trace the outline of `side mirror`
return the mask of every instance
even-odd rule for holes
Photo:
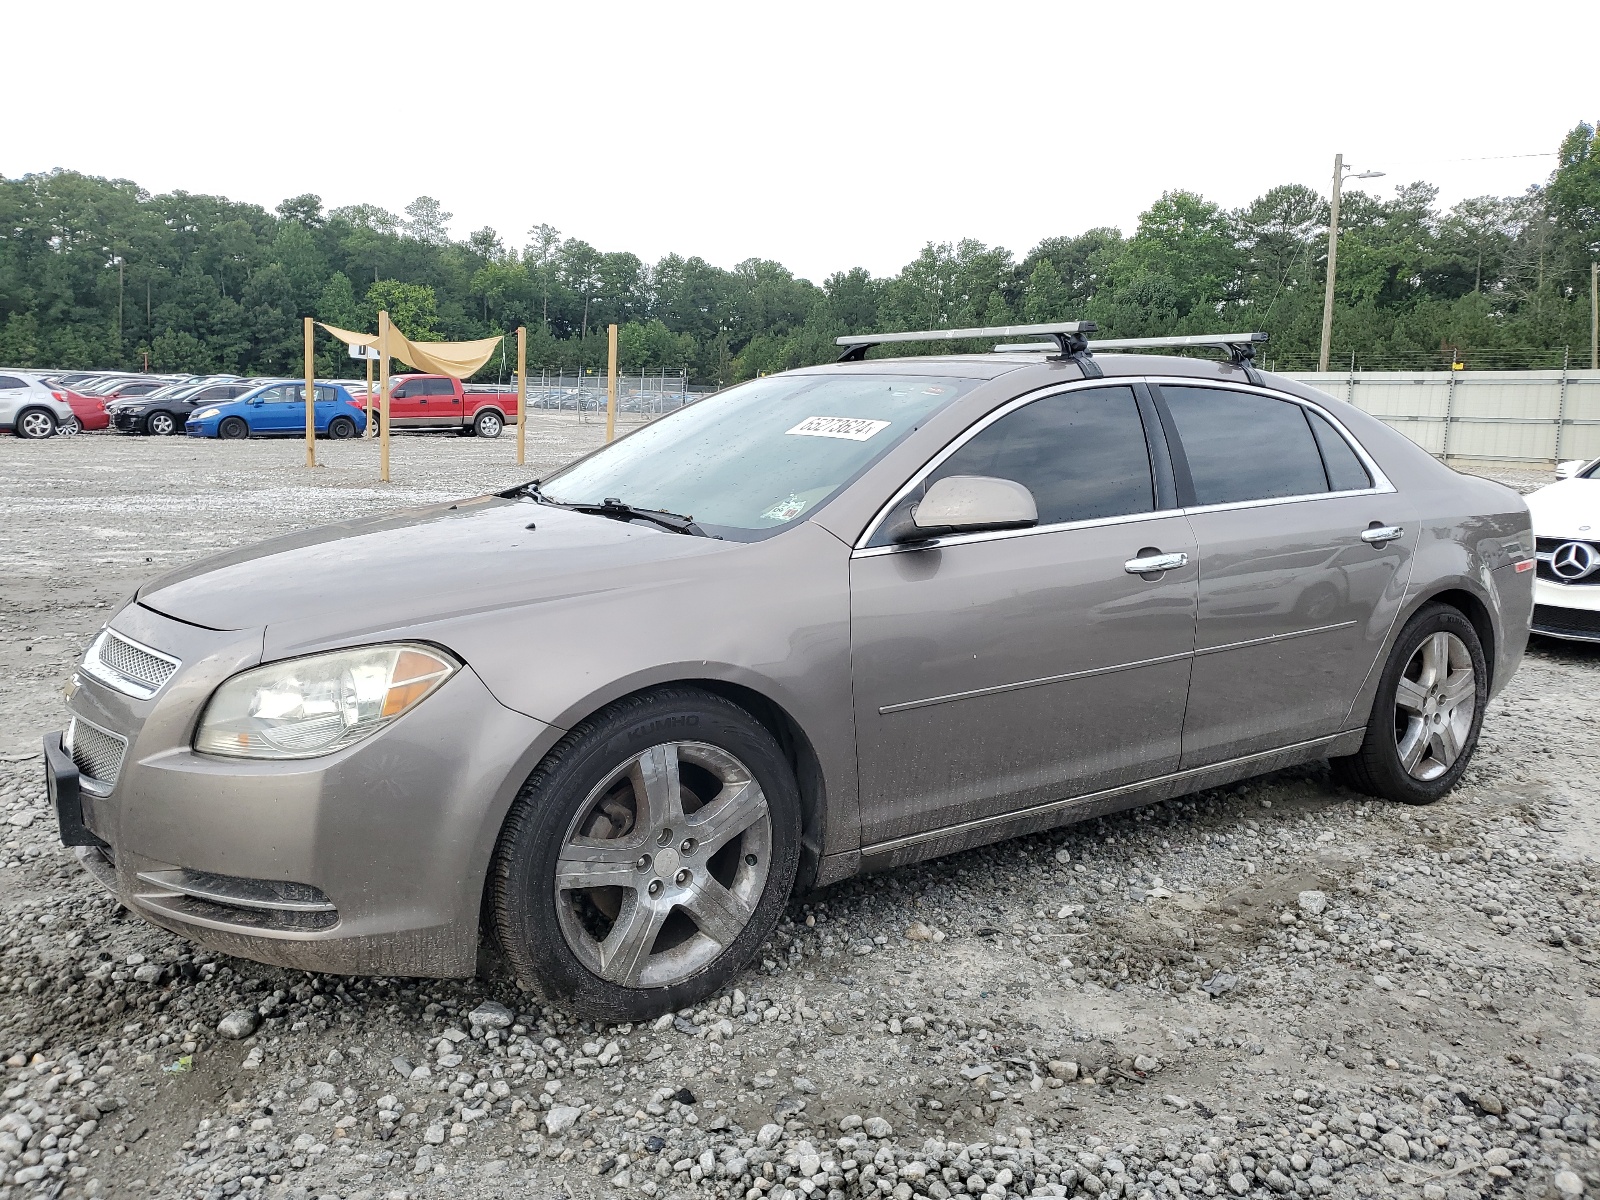
[[[1038,524],[1037,505],[1028,489],[1015,481],[983,476],[950,476],[939,480],[929,487],[924,497],[890,534],[896,542],[916,542],[950,534],[1027,527]]]
[[[1561,462],[1557,465],[1555,474],[1558,481],[1573,478],[1587,465],[1587,460],[1569,460]]]

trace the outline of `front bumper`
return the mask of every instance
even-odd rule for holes
[[[1562,584],[1541,578],[1534,582],[1534,609],[1531,628],[1533,633],[1566,640],[1600,642],[1600,583]]]
[[[184,665],[153,698],[138,701],[83,675],[69,705],[78,727],[128,740],[112,785],[66,786],[70,774],[91,763],[91,749],[75,745],[81,760],[75,765],[59,747],[46,758],[66,844],[77,845],[84,865],[135,913],[208,949],[281,966],[336,973],[439,976],[470,975],[475,968],[482,887],[498,830],[518,786],[560,732],[499,705],[468,666],[415,709],[366,741],[322,758],[275,762],[205,757],[189,748],[200,712],[217,683],[259,660],[262,631],[226,633],[183,625],[134,604],[112,623],[125,635],[181,659]],[[80,820],[60,797],[77,790]]]

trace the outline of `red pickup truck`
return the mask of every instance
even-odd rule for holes
[[[517,409],[517,392],[490,385],[464,385],[458,380],[442,375],[410,374],[394,376],[390,381],[390,421],[392,430],[452,429],[460,434],[491,438],[498,437],[506,425],[514,421]]]

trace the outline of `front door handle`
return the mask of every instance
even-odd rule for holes
[[[1123,567],[1127,573],[1138,575],[1158,573],[1183,567],[1188,564],[1189,559],[1187,553],[1180,552],[1167,554],[1159,554],[1136,558],[1126,561]]]
[[[1373,526],[1363,531],[1360,535],[1361,540],[1369,544],[1380,547],[1389,542],[1401,538],[1405,532],[1402,526]]]

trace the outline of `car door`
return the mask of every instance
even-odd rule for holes
[[[462,424],[462,407],[454,381],[446,378],[427,380],[427,389],[424,398],[428,405],[427,428],[460,428]]]
[[[411,378],[392,386],[390,397],[390,424],[392,429],[420,428],[426,426],[428,407],[422,402],[425,398],[422,393],[427,380]]]
[[[268,389],[258,395],[249,407],[247,418],[253,432],[271,435],[287,433],[293,428],[297,419],[303,425],[304,411],[299,402],[297,392],[303,385],[281,384]]]
[[[1396,620],[1418,533],[1410,513],[1372,460],[1324,409],[1263,390],[1173,381],[1152,388],[1168,424],[1179,488],[1199,547],[1199,615],[1194,668],[1183,738],[1184,769],[1328,736],[1344,728],[1351,705]]]
[[[0,375],[0,424],[9,427],[14,424],[15,418],[28,389],[26,382],[14,376]]]
[[[1190,528],[1176,506],[1159,423],[1142,389],[1120,385],[1071,388],[1014,403],[987,419],[930,465],[878,524],[881,531],[932,482],[948,475],[991,475],[1020,482],[1034,494],[1041,522],[1035,528],[949,537],[921,546],[893,546],[878,532],[851,558],[852,662],[864,847],[1167,773],[1177,767],[1193,642],[1197,589]],[[1169,569],[1130,574],[1129,561],[1171,554]]]

